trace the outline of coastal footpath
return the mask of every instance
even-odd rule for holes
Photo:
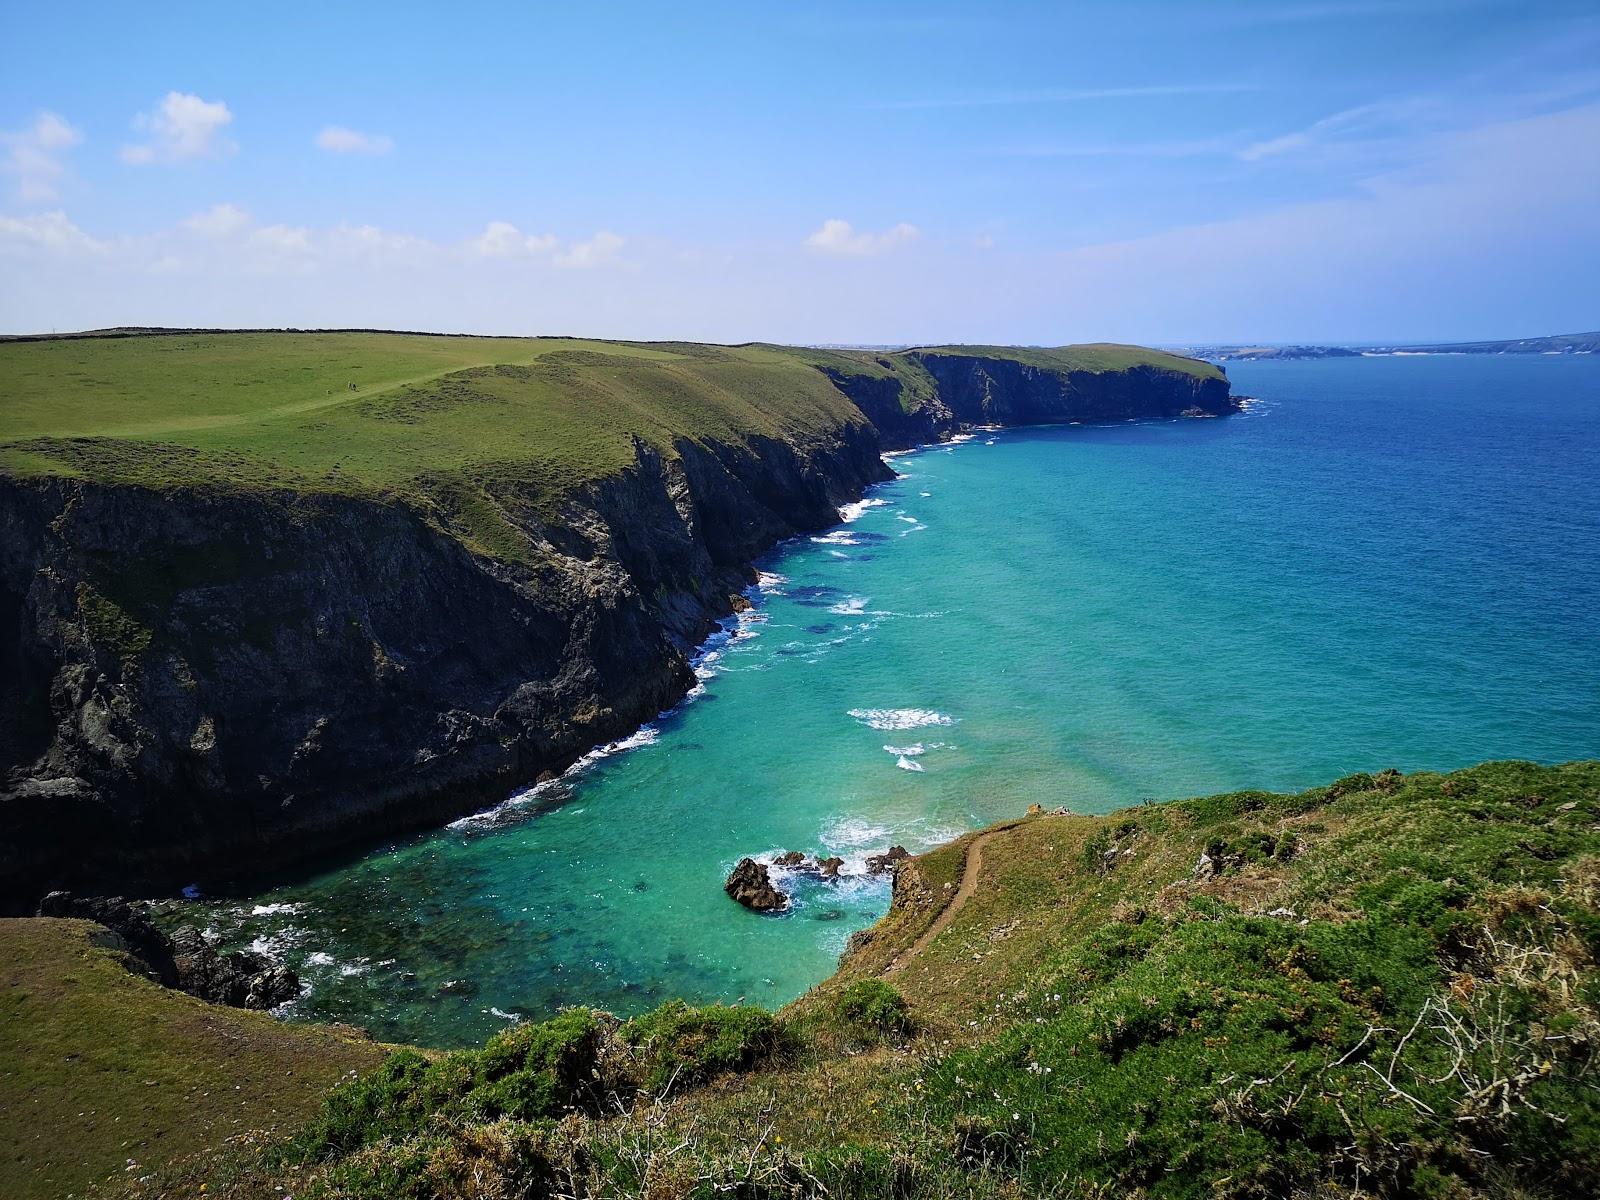
[[[1199,361],[1131,347],[942,347],[886,352],[381,334],[149,332],[0,343],[0,903],[25,912],[49,889],[145,892],[283,867],[462,815],[552,774],[676,704],[694,684],[693,649],[741,602],[755,559],[786,538],[835,524],[838,507],[891,475],[880,453],[950,437],[971,426],[1211,417],[1236,409],[1223,372]]]

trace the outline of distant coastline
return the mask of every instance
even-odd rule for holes
[[[1457,343],[1365,345],[1353,344],[1203,345],[1182,347],[1182,352],[1212,362],[1425,355],[1501,355],[1506,354],[1579,355],[1600,352],[1600,331],[1583,333],[1543,336],[1531,338]]]

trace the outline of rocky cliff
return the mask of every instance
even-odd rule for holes
[[[1116,419],[1228,412],[1227,382],[1158,370],[1067,373],[989,357],[924,353],[891,369],[827,370],[870,421],[846,419],[823,438],[748,437],[737,444],[682,438],[667,454],[636,438],[631,465],[565,495],[558,508],[501,480],[487,494],[517,553],[489,555],[414,503],[328,493],[219,487],[164,489],[52,475],[0,479],[0,902],[20,908],[51,888],[146,890],[271,868],[451,818],[567,766],[592,746],[624,735],[679,700],[694,681],[688,657],[748,580],[751,560],[784,538],[836,522],[838,506],[890,474],[878,451],[941,437],[964,424]]]
[[[1221,374],[1176,370],[1162,364],[1141,364],[1118,370],[1079,369],[1000,355],[936,349],[910,351],[881,358],[882,374],[831,365],[823,368],[879,429],[886,449],[904,448],[933,441],[969,425],[1025,425],[1220,416],[1237,410],[1226,379]]]

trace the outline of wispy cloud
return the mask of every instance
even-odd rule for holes
[[[17,198],[28,203],[57,199],[59,182],[65,171],[62,159],[66,151],[83,141],[82,134],[63,118],[53,112],[42,111],[27,129],[0,133],[0,147],[4,147],[4,171],[15,178]]]
[[[879,102],[866,106],[873,109],[905,111],[1066,104],[1090,101],[1241,93],[1259,91],[1260,85],[1230,81],[1081,88],[1049,88],[1028,90],[983,92],[958,95]]]
[[[512,223],[501,221],[492,221],[486,227],[483,233],[468,241],[469,248],[480,256],[488,258],[542,257],[552,255],[559,247],[559,239],[552,234],[538,235],[525,234]]]
[[[317,147],[330,153],[377,156],[390,153],[394,147],[393,139],[385,135],[365,133],[342,126],[331,125],[322,129],[314,139]]]
[[[996,148],[990,152],[1001,157],[1032,158],[1117,157],[1144,158],[1183,158],[1237,153],[1241,138],[1235,136],[1154,142],[1038,144]]]
[[[510,222],[492,221],[481,234],[465,243],[469,253],[476,257],[494,259],[527,259],[541,261],[561,268],[582,269],[618,263],[625,241],[621,236],[607,231],[598,231],[589,238],[566,243],[554,234],[526,234]]]
[[[861,257],[879,255],[917,238],[920,233],[916,226],[903,222],[881,232],[858,231],[846,220],[835,218],[826,221],[805,239],[805,246],[816,252],[831,255]]]
[[[596,267],[618,262],[625,240],[619,235],[605,231],[599,231],[590,238],[573,244],[554,258],[555,265],[565,268],[582,269]]]
[[[1287,25],[1342,21],[1460,15],[1465,10],[1503,4],[1505,0],[1331,0],[1294,4],[1277,4],[1269,1],[1260,5],[1209,15],[1208,20],[1224,26]]]
[[[217,157],[233,153],[237,147],[221,133],[233,121],[233,115],[224,101],[205,101],[196,94],[173,91],[168,93],[152,112],[137,115],[133,123],[135,129],[148,135],[145,141],[123,146],[121,153],[123,161],[134,165],[169,164],[202,157]]]
[[[57,254],[75,255],[87,252],[96,253],[106,248],[106,244],[90,236],[76,225],[61,210],[18,218],[0,215],[0,250],[41,250]]]
[[[187,218],[181,222],[182,227],[190,232],[206,238],[221,239],[231,237],[249,228],[253,223],[250,213],[238,206],[230,203],[221,203]]]

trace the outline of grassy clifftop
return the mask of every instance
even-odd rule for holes
[[[443,479],[509,479],[552,498],[632,463],[634,435],[668,455],[679,438],[744,442],[767,436],[809,442],[866,419],[818,368],[824,365],[851,375],[920,377],[916,354],[983,355],[1059,371],[1119,372],[1140,365],[1220,377],[1208,364],[1133,347],[1089,346],[1050,350],[967,347],[883,355],[777,347],[351,333],[266,332],[70,338],[0,343],[0,470],[21,474],[60,474],[154,486],[284,487],[359,495],[408,494]]]
[[[1298,795],[1242,793],[1087,816],[1036,814],[964,837],[901,868],[893,908],[830,980],[773,1019],[753,1009],[671,1007],[624,1024],[579,1010],[433,1062],[407,1054],[333,1093],[293,1139],[186,1160],[133,1194],[307,1195],[352,1197],[698,1196],[1390,1196],[1530,1198],[1582,1195],[1600,1163],[1600,764],[1494,763],[1448,775],[1359,775]]]

